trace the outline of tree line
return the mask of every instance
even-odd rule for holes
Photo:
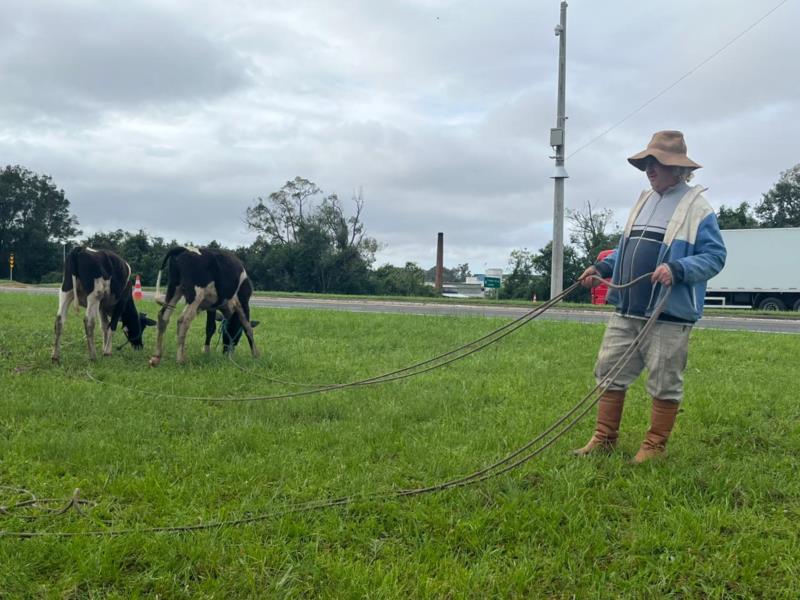
[[[432,296],[435,268],[424,269],[411,261],[400,267],[388,264],[374,266],[379,243],[367,234],[361,217],[365,202],[361,190],[351,198],[349,213],[337,194],[324,194],[316,184],[298,176],[264,198],[258,197],[246,211],[245,222],[258,236],[252,244],[229,249],[242,258],[256,289],[292,292]],[[57,188],[49,176],[36,174],[20,166],[6,166],[0,173],[0,263],[7,267],[10,252],[16,255],[14,274],[17,280],[33,283],[61,281],[64,254],[75,244],[110,249],[124,257],[146,285],[154,285],[165,251],[179,244],[140,230],[99,232],[81,239],[78,221],[63,190]],[[753,209],[746,202],[733,209],[722,205],[717,215],[722,228],[774,227],[800,227],[800,163],[786,172]],[[620,234],[609,210],[597,210],[588,202],[583,209],[568,211],[570,242],[564,249],[564,284],[570,285],[603,249],[616,247]],[[498,293],[499,298],[549,299],[552,247],[550,243],[535,252],[520,248],[511,252],[506,276]],[[444,271],[445,282],[463,282],[471,273],[468,263]],[[588,292],[582,289],[572,300],[588,301]],[[214,240],[199,245],[223,247]]]
[[[399,267],[387,264],[373,269],[378,242],[366,234],[361,216],[364,205],[363,193],[353,195],[350,215],[336,194],[325,195],[317,185],[306,179],[297,177],[265,198],[258,198],[246,212],[245,219],[249,228],[258,234],[252,245],[228,248],[242,259],[256,288],[264,290],[356,294],[432,296],[435,290],[425,283],[426,270],[411,262]],[[49,176],[36,174],[21,166],[6,166],[0,173],[0,259],[5,276],[10,253],[15,253],[14,279],[30,283],[61,282],[64,255],[74,246],[81,245],[112,250],[125,258],[145,285],[153,285],[164,256],[169,248],[179,245],[194,245],[190,242],[169,241],[141,230],[134,232],[119,229],[83,237],[64,191],[57,188]],[[212,240],[198,245],[222,248],[218,241]]]

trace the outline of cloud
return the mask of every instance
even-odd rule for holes
[[[552,236],[553,172],[548,130],[555,125],[558,5],[510,0],[486,3],[475,0],[346,0],[194,2],[167,0],[158,3],[40,2],[18,5],[0,25],[0,158],[52,176],[65,191],[85,231],[144,228],[161,237],[204,243],[214,238],[231,247],[254,240],[241,221],[247,206],[299,174],[345,200],[362,187],[366,232],[384,245],[377,262],[434,264],[436,232],[445,231],[445,264],[469,262],[474,270],[505,265],[513,248],[541,249]],[[621,223],[646,180],[624,158],[644,147],[654,131],[668,127],[685,130],[691,156],[705,166],[697,175],[715,205],[757,201],[798,158],[794,141],[800,137],[794,63],[800,44],[792,28],[800,16],[797,3],[787,3],[724,51],[633,116],[632,112],[699,64],[761,17],[769,7],[712,0],[700,4],[683,0],[653,6],[626,0],[609,5],[577,0],[568,6],[566,207],[610,208]],[[626,121],[573,155],[580,147],[626,117]]]
[[[69,127],[69,121],[96,120],[105,113],[135,110],[164,110],[175,104],[206,101],[232,92],[249,83],[247,62],[232,49],[191,26],[189,21],[150,5],[131,3],[105,3],[89,4],[69,3],[31,3],[14,10],[14,20],[6,22],[3,44],[0,48],[0,69],[5,80],[0,100],[4,109],[29,122],[59,123]]]

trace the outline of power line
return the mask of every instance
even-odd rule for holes
[[[652,97],[640,106],[620,120],[578,148],[566,157],[568,158],[572,157],[610,132],[622,124],[669,91],[685,79],[701,68],[736,42],[773,13],[789,0],[782,0],[781,2],[712,54],[665,88]]]

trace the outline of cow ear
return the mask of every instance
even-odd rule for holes
[[[254,320],[250,322],[252,328],[254,328],[259,325],[260,321],[256,320]]]
[[[144,321],[144,324],[148,326],[153,326],[157,325],[157,322],[155,320],[148,318],[147,317]]]

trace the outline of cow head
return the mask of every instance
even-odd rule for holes
[[[244,329],[238,314],[234,313],[229,319],[223,319],[218,313],[216,319],[220,321],[219,330],[223,344],[223,352],[227,354],[233,351],[244,333]],[[261,322],[253,319],[250,324],[253,329]]]
[[[155,321],[147,317],[145,313],[138,313],[133,301],[129,301],[123,311],[121,319],[124,333],[131,345],[136,350],[141,350],[143,347],[143,332],[146,327],[156,325]]]

